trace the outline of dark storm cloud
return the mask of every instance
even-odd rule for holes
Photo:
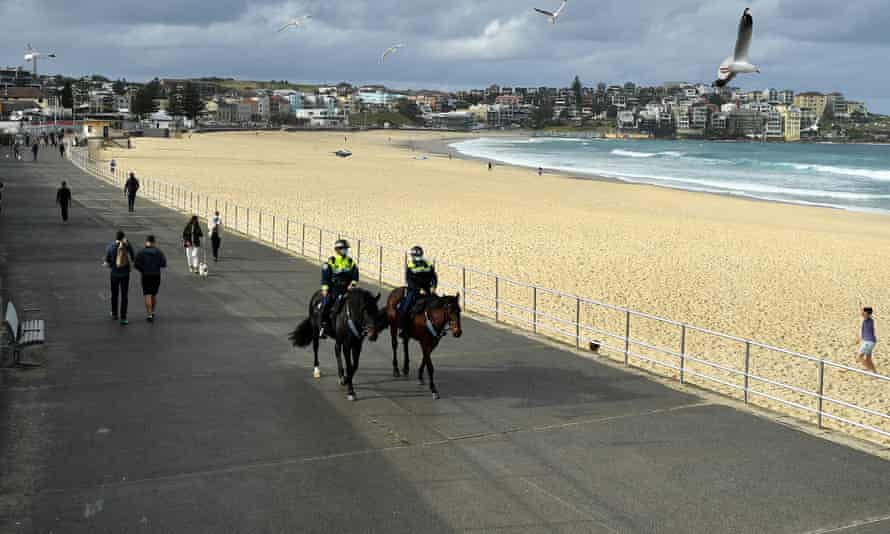
[[[667,80],[713,81],[719,62],[731,52],[739,17],[746,4],[727,0],[571,0],[562,19],[554,27],[532,11],[533,7],[556,8],[560,0],[513,0],[509,2],[468,0],[212,0],[121,0],[114,2],[91,0],[0,0],[0,64],[19,65],[25,42],[59,54],[58,60],[44,69],[72,74],[98,72],[135,79],[163,76],[215,75],[330,82],[346,80],[358,83],[382,82],[401,87],[455,88],[489,85],[566,85],[576,73],[585,81],[660,83]],[[763,67],[763,75],[741,77],[738,84],[746,88],[787,88],[797,90],[840,90],[890,112],[883,88],[890,86],[890,73],[872,67],[885,64],[890,50],[890,12],[883,1],[865,0],[843,3],[832,0],[749,0],[756,17],[752,59]],[[277,35],[274,29],[291,16],[306,13],[315,17],[309,27]],[[383,64],[378,61],[381,50],[398,41],[408,46]]]

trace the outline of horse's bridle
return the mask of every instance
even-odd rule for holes
[[[361,327],[357,326],[356,321],[352,316],[352,311],[350,306],[350,302],[346,302],[346,321],[348,329],[351,335],[359,340],[363,339],[369,335],[369,329],[362,322],[358,323]]]

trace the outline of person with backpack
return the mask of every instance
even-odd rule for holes
[[[154,321],[154,315],[157,305],[157,295],[159,290],[161,279],[161,271],[168,265],[164,254],[156,245],[156,240],[154,235],[150,235],[146,237],[145,248],[136,255],[134,263],[136,270],[140,272],[142,276],[142,284],[146,310],[147,315],[146,319],[149,323]]]
[[[134,257],[133,247],[127,240],[124,232],[119,230],[114,241],[107,247],[105,257],[105,265],[110,268],[111,296],[112,309],[111,314],[111,319],[120,322],[121,327],[128,324],[127,315],[130,274]]]
[[[182,237],[189,269],[191,273],[200,274],[199,265],[200,267],[200,255],[201,240],[203,237],[203,232],[197,215],[193,215],[183,231]]]
[[[129,212],[134,212],[134,210],[136,195],[140,187],[139,181],[136,178],[135,173],[130,172],[129,177],[125,183],[124,191],[128,199],[128,208]]]

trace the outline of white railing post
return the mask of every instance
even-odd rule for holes
[[[818,392],[818,396],[817,400],[818,404],[817,416],[818,428],[823,429],[823,409],[824,387],[824,368],[825,370],[824,360],[820,360],[819,363]]]
[[[624,361],[625,365],[629,365],[630,339],[630,332],[631,314],[628,309],[626,312],[625,342]]]
[[[681,384],[685,384],[685,371],[686,349],[686,345],[687,329],[686,324],[683,323],[681,333],[680,364],[680,380]]]
[[[750,365],[751,343],[750,341],[746,341],[745,361],[744,366],[744,386],[743,390],[744,394],[744,401],[747,405],[749,402],[749,383]]]

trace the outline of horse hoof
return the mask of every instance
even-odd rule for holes
[[[322,375],[320,369],[316,367],[314,370],[313,375],[314,378],[316,379],[320,379]]]
[[[440,395],[436,392],[433,392],[432,395],[433,400],[438,400],[440,399]]]
[[[352,401],[350,402],[355,402],[357,399],[356,395],[353,393],[347,395],[347,400]]]
[[[396,378],[400,378],[401,376],[400,372],[398,370],[394,370],[393,373],[393,377]]]
[[[409,367],[408,369],[407,367],[403,369],[403,373],[406,377],[409,376]]]

